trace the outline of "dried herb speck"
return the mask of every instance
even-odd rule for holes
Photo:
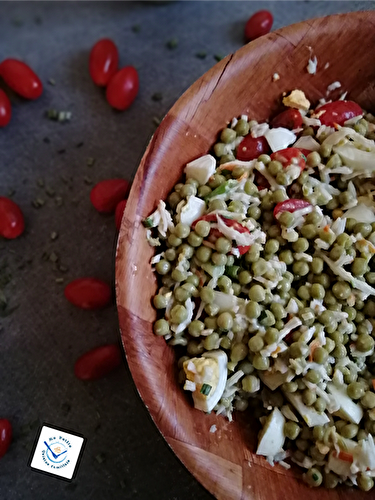
[[[53,86],[57,85],[56,84],[56,81],[52,78],[51,77],[48,81],[49,84]]]
[[[87,166],[91,167],[92,166],[94,165],[96,161],[95,158],[90,157],[88,158],[87,158],[86,162]]]
[[[40,178],[37,180],[37,185],[40,187],[44,187],[44,180]]]
[[[132,28],[131,28],[134,33],[139,33],[141,30],[141,26],[138,24],[134,25],[133,24]]]
[[[207,52],[205,51],[200,51],[196,53],[196,57],[200,59],[205,59],[207,55]]]
[[[172,50],[176,48],[178,45],[178,40],[175,38],[174,38],[170,40],[166,43],[167,48]]]
[[[213,56],[216,61],[221,61],[224,57],[224,56],[220,54],[216,54]]]
[[[161,101],[163,98],[163,94],[160,92],[155,92],[152,96],[152,100],[155,101]]]
[[[52,241],[56,240],[58,237],[58,233],[54,231],[52,232],[51,232],[50,236]]]

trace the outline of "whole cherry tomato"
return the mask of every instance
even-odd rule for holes
[[[12,111],[11,110],[11,104],[5,92],[1,89],[0,90],[0,127],[6,126],[9,122],[11,118]]]
[[[121,200],[117,205],[115,212],[115,222],[117,230],[120,230],[121,224],[122,219],[125,208],[126,208],[127,200]]]
[[[290,165],[298,165],[302,171],[306,166],[306,162],[305,157],[301,151],[297,148],[290,147],[270,154],[271,160],[279,161],[282,165],[284,169]]]
[[[272,119],[271,126],[274,128],[282,127],[287,129],[292,130],[296,129],[302,126],[303,120],[302,122],[302,117],[299,111],[295,109],[290,108],[282,112]]]
[[[328,103],[318,108],[314,113],[318,115],[322,125],[330,126],[334,126],[334,124],[343,125],[345,121],[355,117],[363,114],[362,108],[358,104],[354,102],[350,101],[339,100],[334,102]],[[325,113],[320,114],[323,110]]]
[[[255,13],[250,17],[245,26],[245,40],[248,41],[253,40],[270,32],[273,22],[273,17],[271,13],[267,10],[262,10]]]
[[[12,427],[10,422],[6,419],[0,419],[0,458],[4,456],[6,453],[10,445],[12,438]]]
[[[132,104],[138,94],[139,86],[139,80],[137,70],[131,66],[127,66],[118,71],[109,81],[106,92],[106,97],[109,104],[114,108],[118,110],[125,110]]]
[[[222,221],[224,222],[227,227],[231,227],[235,230],[240,233],[250,233],[249,229],[243,226],[235,220],[223,217],[221,217]],[[217,218],[216,214],[206,214],[199,218],[194,221],[191,226],[193,230],[198,221],[203,220],[208,222],[212,222],[217,223]],[[209,236],[216,239],[223,234],[216,228],[211,228]],[[238,246],[239,253],[242,255],[246,253],[250,248],[250,246]]]
[[[82,380],[94,380],[102,378],[121,365],[122,361],[122,356],[120,348],[118,344],[110,344],[97,347],[83,354],[76,362],[74,368],[74,372],[76,377]]]
[[[238,146],[236,156],[238,160],[249,161],[258,158],[261,154],[268,153],[269,147],[267,140],[263,137],[253,138],[249,133],[241,142]]]
[[[292,213],[298,210],[311,206],[311,205],[307,200],[297,199],[289,199],[282,202],[277,203],[274,209],[274,217],[276,217],[279,213],[286,212],[286,211]]]
[[[111,288],[107,283],[99,279],[90,277],[83,278],[79,278],[71,282],[65,287],[64,294],[67,300],[77,307],[84,309],[97,309],[102,308],[110,304],[112,296]]]
[[[118,63],[119,57],[117,48],[113,41],[109,39],[101,39],[95,44],[91,50],[89,60],[89,69],[90,75],[95,84],[99,86],[107,86],[110,79],[118,70]]]
[[[102,213],[110,213],[115,211],[119,202],[126,198],[130,187],[129,182],[123,179],[107,179],[96,184],[91,190],[90,197],[91,202],[98,211]]]
[[[0,235],[8,239],[12,239],[16,238],[22,234],[24,230],[25,226],[23,213],[19,207],[15,202],[10,199],[6,197],[0,197]]]
[[[15,59],[5,59],[0,65],[0,75],[8,86],[15,92],[25,98],[33,100],[39,98],[43,91],[43,86],[41,81],[31,68],[23,62]]]

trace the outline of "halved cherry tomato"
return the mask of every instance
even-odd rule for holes
[[[25,226],[23,213],[19,207],[15,202],[10,199],[6,197],[0,197],[0,235],[8,239],[12,239],[16,238],[22,234],[24,230]]]
[[[99,279],[90,277],[86,277],[82,278],[79,278],[71,282],[65,287],[64,294],[67,300],[77,307],[84,309],[97,309],[102,308],[110,304],[112,296],[111,288],[107,283]]]
[[[125,208],[126,208],[127,200],[121,200],[117,205],[115,212],[115,222],[117,230],[120,230],[121,224],[122,219]]]
[[[237,148],[236,156],[238,160],[249,161],[258,158],[261,154],[269,153],[269,146],[267,141],[264,136],[257,138],[253,138],[249,133],[241,142]]]
[[[11,118],[12,111],[11,110],[11,104],[9,99],[5,92],[1,89],[0,90],[0,127],[6,126],[9,122]]]
[[[363,114],[362,108],[355,102],[349,101],[340,100],[325,104],[317,109],[314,113],[318,115],[322,125],[330,126],[334,126],[334,124],[343,125],[345,121],[355,117]],[[320,114],[322,111],[326,111],[324,113]]]
[[[262,191],[261,190],[270,188],[270,185],[268,181],[259,171],[255,170],[254,173],[254,183],[257,187],[258,191]]]
[[[290,212],[292,213],[296,211],[307,207],[312,205],[308,202],[308,201],[300,199],[289,199],[282,202],[277,203],[275,207],[273,213],[275,218],[279,213],[286,212]]]
[[[89,60],[89,69],[90,75],[95,84],[99,86],[106,86],[113,75],[117,72],[119,56],[117,47],[111,39],[102,39],[95,43],[95,44],[91,50]]]
[[[74,372],[76,377],[82,380],[94,380],[102,378],[120,366],[122,362],[122,357],[120,348],[118,344],[110,344],[97,347],[87,352],[77,359],[74,368]]]
[[[2,458],[6,453],[10,445],[12,438],[12,427],[10,421],[6,419],[0,419],[0,458]]]
[[[274,128],[282,127],[287,129],[292,130],[296,129],[302,126],[302,122],[303,124],[301,113],[295,109],[289,108],[276,116],[272,119],[271,123],[271,127]]]
[[[41,81],[31,68],[23,62],[15,59],[5,59],[0,65],[0,75],[8,86],[16,93],[27,99],[37,99],[43,93],[43,86]]]
[[[305,168],[306,164],[305,157],[302,153],[300,149],[291,147],[276,152],[271,154],[270,156],[272,160],[280,161],[284,169],[290,165],[296,165],[300,167],[301,171]]]
[[[273,17],[271,13],[267,10],[262,10],[253,14],[249,19],[246,24],[245,29],[245,37],[246,41],[253,40],[270,32],[273,22]]]
[[[235,220],[227,218],[220,216],[220,217],[227,227],[233,227],[237,232],[242,233],[250,233],[250,231]],[[217,222],[217,218],[216,214],[206,214],[196,220],[192,223],[192,229],[194,229],[198,221],[203,220],[209,222]],[[213,228],[210,232],[210,236],[219,237],[223,234],[216,228]],[[238,246],[239,253],[242,255],[246,253],[250,248],[250,246]]]
[[[128,66],[123,68],[113,75],[108,84],[106,94],[107,101],[112,107],[118,110],[125,110],[132,104],[138,94],[139,84],[138,72],[133,66]]]
[[[90,197],[91,202],[98,211],[102,213],[109,213],[114,212],[119,202],[126,198],[130,187],[129,182],[123,179],[107,179],[96,184],[91,190]]]

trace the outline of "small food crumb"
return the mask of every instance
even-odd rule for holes
[[[178,45],[178,40],[175,38],[174,38],[170,40],[166,43],[167,48],[171,49],[171,50],[175,49]]]
[[[217,430],[217,429],[216,425],[212,425],[210,428],[209,432],[211,433],[215,433]]]
[[[308,73],[311,74],[315,74],[317,70],[317,58],[315,55],[314,57],[309,59],[308,64],[306,68]]]
[[[306,111],[310,108],[310,103],[306,97],[303,91],[297,89],[292,91],[289,95],[283,98],[283,104],[287,107],[289,107]]]
[[[205,59],[207,55],[207,52],[205,51],[200,51],[196,53],[196,57],[201,59]]]
[[[329,69],[327,68],[331,65],[329,64],[331,63],[327,62],[324,67],[324,69]]]
[[[278,73],[274,73],[272,79],[273,82],[277,81],[281,78],[280,77]]]
[[[328,93],[336,89],[341,87],[341,83],[338,81],[333,82],[332,84],[328,85],[327,89],[327,93]]]

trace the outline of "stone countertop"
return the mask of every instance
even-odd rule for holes
[[[373,8],[374,2],[323,1],[268,2],[180,1],[171,2],[0,2],[0,59],[11,57],[23,59],[33,67],[44,83],[44,94],[35,102],[26,102],[12,95],[13,113],[10,125],[0,131],[0,196],[11,195],[25,213],[26,231],[19,239],[0,242],[0,290],[7,300],[7,305],[0,318],[0,417],[12,421],[14,437],[11,447],[0,463],[0,499],[5,500],[38,499],[120,499],[204,500],[212,498],[175,457],[157,430],[137,393],[126,364],[105,379],[84,383],[74,378],[73,368],[76,358],[94,346],[119,341],[116,307],[94,312],[76,309],[64,299],[64,285],[79,276],[95,276],[114,283],[114,253],[116,234],[113,216],[102,216],[90,205],[89,194],[93,184],[105,178],[122,177],[131,180],[157,122],[189,86],[215,63],[215,56],[228,54],[242,46],[244,23],[256,10],[267,8],[274,14],[274,29],[309,18],[340,12]],[[34,472],[26,466],[38,427],[45,421],[83,434],[88,441],[76,479],[70,483]],[[112,37],[119,49],[121,66],[134,65],[140,74],[140,93],[131,108],[122,113],[113,111],[106,102],[103,90],[94,86],[87,71],[89,49],[101,37]],[[72,112],[71,122],[63,123],[49,120],[45,113],[50,108]],[[173,50],[167,47],[167,41],[177,39],[177,45]],[[151,98],[156,93],[162,93],[161,101]],[[203,50],[207,55],[202,59],[195,55]]]

